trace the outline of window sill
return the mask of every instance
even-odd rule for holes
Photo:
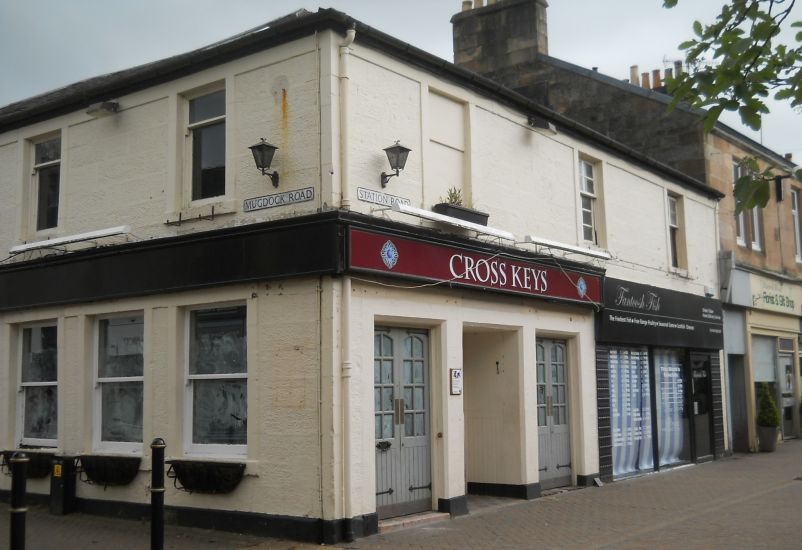
[[[691,278],[687,269],[681,268],[669,267],[669,272],[677,276],[682,278],[689,279]]]
[[[178,211],[168,213],[168,218],[164,223],[167,225],[178,225],[185,223],[202,220],[210,221],[218,216],[234,214],[238,212],[237,201],[233,199],[225,200],[220,198],[196,201]]]

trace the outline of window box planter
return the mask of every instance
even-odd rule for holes
[[[232,492],[237,486],[243,477],[246,465],[242,463],[187,460],[169,460],[170,467],[167,473],[168,478],[172,478],[176,488],[192,492],[211,494],[224,494]]]
[[[141,457],[97,455],[81,455],[80,460],[80,470],[87,479],[81,478],[84,482],[107,486],[120,486],[129,484],[137,477],[141,461]]]
[[[20,452],[24,452],[30,460],[26,469],[26,479],[38,479],[47,477],[51,470],[52,460],[56,453],[32,449],[20,449],[18,450],[6,450],[2,452],[3,464],[4,469],[10,474],[11,470],[11,465],[10,461],[14,454]]]
[[[459,205],[447,203],[438,203],[433,206],[432,209],[435,213],[460,219],[464,221],[486,226],[490,214]]]

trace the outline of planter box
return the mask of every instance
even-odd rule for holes
[[[84,455],[80,457],[81,470],[89,482],[105,486],[117,486],[126,485],[132,482],[138,474],[141,461],[141,457],[106,456],[102,455]]]
[[[192,492],[211,494],[226,494],[234,490],[243,477],[246,465],[242,463],[211,462],[190,460],[171,460],[166,462],[171,465],[166,476],[173,479],[176,488]]]
[[[26,478],[31,479],[37,479],[47,477],[50,473],[52,462],[55,452],[40,451],[32,449],[23,449],[19,450],[7,450],[2,452],[4,467],[10,473],[11,469],[11,465],[10,461],[15,453],[22,452],[26,454],[29,459],[26,469]]]
[[[433,206],[432,210],[439,214],[456,218],[473,223],[486,226],[489,218],[489,214],[476,210],[459,205],[444,203],[438,203]]]
[[[773,452],[776,450],[779,433],[779,428],[773,427],[758,426],[759,451],[764,452]]]

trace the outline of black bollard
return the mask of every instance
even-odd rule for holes
[[[27,465],[30,460],[25,453],[15,453],[10,460],[12,476],[12,483],[10,509],[10,550],[24,550],[25,546],[26,532],[25,533],[27,507],[25,506],[26,486],[26,473]]]
[[[166,446],[165,441],[161,438],[155,438],[151,444],[152,454],[151,508],[151,550],[163,550],[164,542],[164,451]]]

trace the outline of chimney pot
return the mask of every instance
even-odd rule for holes
[[[476,8],[480,8],[484,6],[484,0],[475,0],[475,6]]]
[[[785,155],[784,153],[784,158],[789,161],[792,161],[793,159],[793,154],[791,153],[786,153]]]
[[[661,77],[661,71],[658,69],[652,71],[652,87],[656,89],[656,88],[660,88],[662,86]]]
[[[639,70],[638,65],[632,65],[630,68],[630,83],[637,86],[639,82],[639,76],[638,78]]]
[[[674,62],[674,72],[676,77],[679,77],[683,72],[683,62],[680,60]]]
[[[666,85],[673,77],[673,69],[671,68],[666,68],[665,71],[665,75],[664,80],[666,81]]]
[[[642,73],[641,74],[641,86],[644,88],[649,89],[651,88],[650,83],[649,73],[648,72],[644,72]]]
[[[469,11],[473,8],[473,0],[463,0],[462,5],[462,12]]]

